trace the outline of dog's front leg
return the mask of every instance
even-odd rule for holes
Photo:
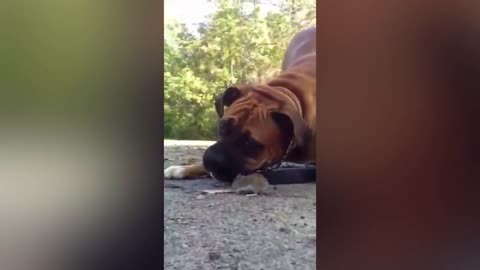
[[[171,166],[164,170],[164,177],[167,179],[183,179],[199,177],[208,175],[208,173],[203,164],[196,164],[192,165],[172,166]]]

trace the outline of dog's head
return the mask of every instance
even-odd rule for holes
[[[231,181],[239,174],[245,174],[268,166],[280,162],[291,143],[301,147],[304,143],[309,130],[305,121],[302,116],[297,104],[282,91],[265,85],[260,86],[240,85],[228,89],[216,99],[215,105],[217,113],[220,118],[218,124],[218,141],[207,150],[203,157],[204,166],[211,174],[215,178],[222,181]]]

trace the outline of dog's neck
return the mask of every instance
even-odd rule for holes
[[[316,89],[310,89],[312,88],[316,88],[314,71],[315,71],[313,63],[312,66],[293,68],[290,70],[285,71],[267,82],[261,84],[257,84],[255,88],[262,88],[262,90],[267,92],[274,91],[282,96],[284,100],[292,105],[295,110],[299,112],[302,117],[307,123],[308,127],[312,130],[311,138],[308,139],[303,146],[297,146],[292,149],[289,152],[284,161],[290,161],[292,162],[303,161],[307,159],[315,161],[315,120],[316,112],[315,103],[316,95],[315,93]]]
[[[266,85],[284,94],[288,95],[289,99],[295,103],[295,108],[301,112],[303,117],[311,127],[314,127],[315,117],[316,113],[315,104],[316,97],[315,68],[313,64],[312,67],[298,67],[281,73],[277,76],[266,83]]]
[[[292,92],[288,89],[284,87],[278,86],[276,86],[272,87],[287,97],[286,100],[288,100],[293,106],[299,114],[303,117],[303,111],[299,98]]]

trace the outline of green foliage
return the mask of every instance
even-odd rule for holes
[[[217,118],[214,108],[214,98],[219,94],[224,91],[226,86],[240,82],[255,81],[267,79],[279,71],[284,53],[290,40],[295,33],[307,27],[315,25],[315,1],[301,0],[287,0],[276,3],[279,8],[277,12],[270,12],[262,17],[257,1],[220,0],[215,2],[218,8],[205,23],[198,26],[198,35],[189,32],[186,26],[178,23],[167,23],[165,31],[164,64],[164,89],[165,105],[164,123],[165,137],[175,139],[215,139],[215,126]],[[245,3],[253,4],[254,8],[247,12]]]
[[[118,80],[116,75],[122,64],[125,48],[129,46],[121,37],[125,29],[125,19],[118,15],[125,7],[121,5],[112,5],[105,1],[88,0],[84,1],[64,1],[52,0],[38,1],[30,0],[24,1],[4,0],[0,9],[0,120],[2,124],[7,120],[17,123],[21,118],[36,123],[45,121],[57,124],[61,122],[72,123],[72,119],[94,121],[104,116],[108,104],[112,104],[112,97],[122,96],[119,92],[125,88],[115,87]]]

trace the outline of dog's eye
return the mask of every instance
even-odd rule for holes
[[[250,138],[246,138],[244,141],[243,146],[245,154],[249,155],[250,156],[254,156],[256,155],[262,150],[263,146]]]
[[[248,137],[244,139],[243,143],[245,147],[252,147],[256,145],[256,141],[255,143],[251,138]]]

